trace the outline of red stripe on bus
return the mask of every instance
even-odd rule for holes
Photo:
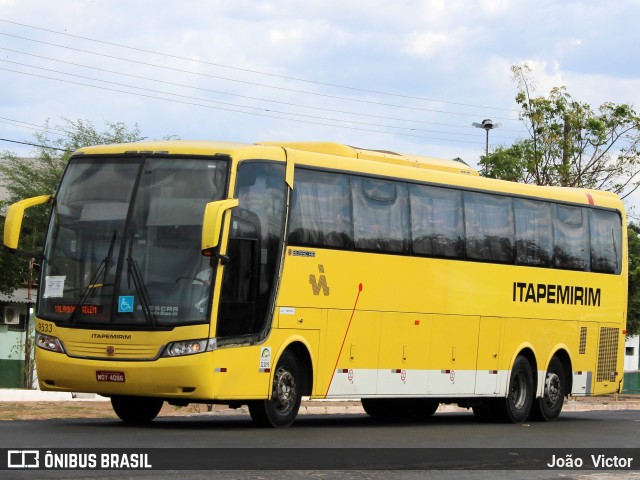
[[[348,324],[339,353],[338,354],[336,361],[329,384],[329,385],[325,394],[325,398],[328,394],[337,368],[338,363],[340,359],[341,355],[352,321],[357,305],[360,295],[363,289],[362,283],[359,283],[358,291]]]

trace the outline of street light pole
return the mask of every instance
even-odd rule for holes
[[[485,152],[486,158],[488,158],[489,144],[489,131],[493,129],[497,128],[501,125],[493,122],[491,119],[484,119],[481,123],[473,122],[473,127],[484,129],[486,133],[486,145]]]

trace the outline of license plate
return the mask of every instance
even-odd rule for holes
[[[125,382],[125,377],[124,372],[110,371],[96,371],[96,377],[97,381],[102,382],[121,382],[119,383]]]

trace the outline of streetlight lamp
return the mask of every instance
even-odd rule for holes
[[[486,156],[488,159],[489,139],[489,131],[493,129],[497,128],[501,125],[499,123],[495,123],[490,119],[484,119],[481,123],[473,122],[472,125],[477,128],[483,128],[486,132]]]

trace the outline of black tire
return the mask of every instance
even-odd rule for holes
[[[362,398],[361,402],[366,413],[371,416],[376,418],[395,419],[410,419],[425,420],[431,417],[436,411],[439,405],[438,401],[434,399],[424,398],[393,399],[383,398]]]
[[[513,423],[522,423],[528,418],[534,398],[532,368],[528,360],[523,356],[518,356],[515,361],[511,371],[509,385],[506,398],[498,400],[495,404],[495,408],[493,413],[498,421]]]
[[[562,409],[567,388],[567,384],[566,373],[563,365],[559,358],[554,356],[551,360],[545,376],[543,397],[539,397],[534,400],[530,416],[532,420],[546,421],[548,422],[556,420],[560,414]]]
[[[411,413],[411,417],[420,420],[426,420],[433,416],[439,406],[439,402],[435,399],[423,398],[416,398],[414,399],[407,399],[406,404],[407,410]]]
[[[368,415],[375,418],[392,418],[392,414],[394,410],[392,403],[390,399],[376,398],[362,398],[361,401],[363,408]]]
[[[473,414],[479,421],[486,422],[490,422],[495,420],[495,416],[494,414],[496,399],[484,399],[480,404],[472,407]]]
[[[164,402],[160,399],[146,397],[124,396],[112,396],[111,401],[112,407],[117,416],[124,422],[134,424],[141,424],[148,423],[155,419],[162,408]]]
[[[295,354],[285,350],[279,361],[274,374],[271,398],[267,400],[249,402],[249,412],[254,423],[259,426],[277,428],[288,427],[294,422],[300,407],[302,396],[302,375]]]

